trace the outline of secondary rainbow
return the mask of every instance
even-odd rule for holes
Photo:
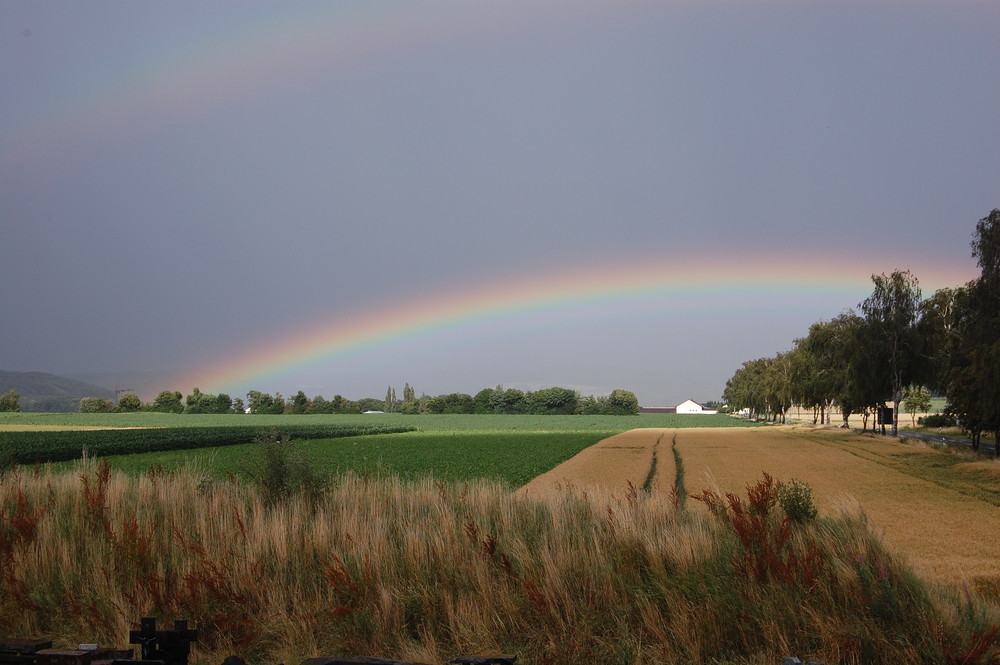
[[[653,260],[626,266],[594,266],[498,280],[429,297],[422,293],[400,302],[342,314],[275,339],[263,340],[188,378],[190,384],[211,391],[241,391],[290,376],[297,372],[321,367],[336,371],[337,361],[420,339],[456,335],[488,321],[519,324],[530,330],[531,322],[539,313],[568,312],[583,319],[600,317],[606,305],[630,299],[639,303],[668,305],[689,313],[732,306],[736,303],[753,303],[754,308],[786,307],[790,297],[817,299],[830,304],[829,317],[855,305],[871,292],[870,274],[890,271],[895,268],[871,268],[875,260],[821,261],[811,258],[729,256],[706,261]],[[958,286],[975,276],[970,267],[941,267],[924,271],[921,283],[926,296],[938,288]]]
[[[79,146],[125,138],[170,125],[187,115],[238,102],[247,96],[280,94],[282,85],[341,76],[385,58],[392,58],[452,36],[502,31],[537,22],[556,22],[562,17],[597,12],[621,11],[622,6],[597,0],[541,0],[530,2],[481,3],[444,0],[416,3],[336,2],[301,5],[279,3],[236,15],[225,30],[201,34],[195,28],[168,48],[121,60],[117,67],[82,75],[71,70],[63,81],[55,81],[49,110],[22,119],[0,118],[0,147],[27,164],[61,159]]]

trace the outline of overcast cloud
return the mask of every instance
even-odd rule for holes
[[[764,266],[791,254],[860,261],[859,285],[812,300],[781,290],[697,308],[654,298],[555,317],[503,321],[347,357],[271,384],[239,387],[359,398],[411,383],[419,393],[473,392],[498,383],[527,390],[559,384],[599,395],[619,386],[635,391],[644,405],[715,399],[740,362],[784,350],[816,320],[830,318],[866,297],[869,273],[896,269],[975,276],[969,245],[976,221],[1000,204],[1000,3],[983,1],[894,1],[430,2],[0,2],[0,284],[0,369],[78,374],[160,373],[148,386],[185,391],[170,375],[220,361],[249,344],[272,344],[294,330],[451,290],[566,269],[697,257],[712,266],[731,253],[758,255]]]

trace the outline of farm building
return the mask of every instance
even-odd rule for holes
[[[651,407],[640,407],[640,413],[676,413],[676,407],[670,406],[655,406]]]
[[[679,414],[715,414],[719,412],[717,410],[707,409],[703,406],[693,400],[688,399],[676,406],[675,411]]]
[[[676,406],[642,407],[640,413],[661,413],[694,414],[717,414],[717,410],[706,409],[706,408],[693,400],[689,399]]]

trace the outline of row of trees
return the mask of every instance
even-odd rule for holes
[[[609,396],[583,396],[571,389],[556,387],[527,392],[501,386],[483,389],[474,396],[462,392],[435,396],[419,395],[407,382],[400,400],[393,386],[388,388],[385,399],[365,398],[355,401],[337,395],[330,401],[319,395],[309,399],[301,389],[292,398],[285,398],[281,393],[271,394],[254,390],[248,391],[246,401],[222,393],[215,395],[201,392],[197,387],[187,397],[176,391],[162,391],[152,403],[143,403],[135,393],[122,394],[117,405],[99,398],[81,399],[80,412],[131,412],[142,411],[202,414],[242,413],[261,414],[321,414],[360,413],[371,411],[411,414],[431,413],[498,414],[559,414],[630,415],[639,413],[639,405],[635,394],[628,390],[614,389]]]
[[[899,404],[923,405],[927,389],[947,397],[946,411],[955,417],[970,434],[977,449],[982,431],[992,431],[996,438],[996,453],[1000,456],[1000,209],[994,209],[977,223],[972,243],[972,254],[981,269],[981,276],[962,286],[942,289],[923,300],[917,278],[907,270],[872,276],[874,291],[859,306],[860,314],[850,309],[833,319],[812,324],[806,336],[796,340],[790,351],[745,362],[727,383],[724,398],[734,410],[747,410],[752,416],[782,421],[792,404],[811,407],[821,423],[832,405],[840,406],[845,426],[851,414],[862,413],[866,429],[869,416],[893,408],[892,431],[896,434]]]

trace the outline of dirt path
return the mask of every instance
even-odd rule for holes
[[[537,477],[518,491],[524,495],[542,497],[568,489],[572,489],[585,492],[626,490],[630,484],[634,487],[670,491],[675,473],[671,445],[674,429],[645,428],[633,430],[605,439],[590,447],[548,472]]]
[[[872,523],[921,575],[947,582],[973,584],[998,578],[1000,551],[995,545],[995,534],[1000,533],[1000,508],[951,488],[914,476],[894,460],[901,456],[937,455],[942,453],[882,438],[865,437],[848,432],[789,427],[751,428],[637,429],[603,440],[518,490],[526,496],[544,497],[570,489],[595,495],[628,491],[630,486],[655,492],[672,492],[676,477],[674,448],[684,466],[684,488],[689,495],[708,488],[741,494],[766,471],[779,481],[795,478],[810,484],[821,515],[834,515],[843,509],[862,509]],[[688,501],[688,509],[701,510],[700,502]]]

